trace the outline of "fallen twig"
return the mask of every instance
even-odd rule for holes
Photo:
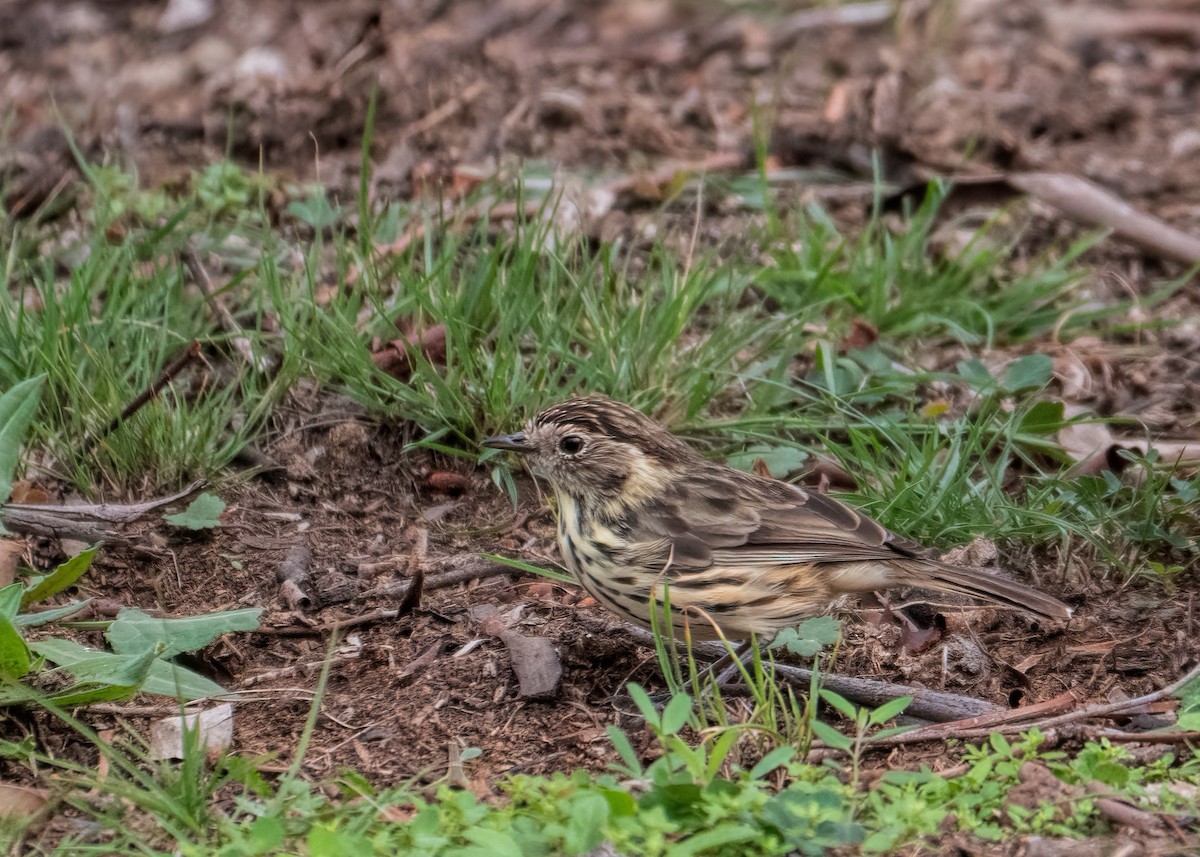
[[[959,720],[975,716],[1002,713],[1006,710],[1000,706],[978,698],[873,680],[822,672],[818,674],[823,687],[836,693],[859,705],[876,707],[888,701],[910,695],[914,700],[906,710],[908,715],[939,722]],[[609,633],[619,629],[645,646],[654,646],[653,635],[648,631],[632,626],[611,624],[604,620],[591,617],[580,617],[584,624],[596,632]],[[794,684],[804,687],[811,685],[813,674],[811,670],[775,663],[774,668],[776,674]],[[707,661],[716,661],[728,653],[720,643],[703,642],[693,644],[692,651],[697,658]]]
[[[1111,192],[1082,177],[1056,173],[1011,173],[1006,178],[1010,185],[1039,199],[1074,219],[1108,227],[1122,237],[1158,255],[1191,265],[1200,263],[1200,239],[1175,228],[1160,219],[1139,211]]]
[[[162,498],[138,504],[82,504],[78,505],[12,504],[0,507],[0,519],[5,527],[18,532],[51,537],[74,538],[89,542],[115,540],[121,536],[119,530],[110,525],[134,522],[152,512],[188,497],[205,486],[205,481],[197,481],[178,493]]]
[[[1055,717],[1032,724],[1040,729],[1072,723],[1087,719],[1106,717],[1133,712],[1142,707],[1174,695],[1181,688],[1190,682],[1200,677],[1200,665],[1197,665],[1180,679],[1161,689],[1139,697],[1118,702],[1092,705]]]
[[[505,574],[520,574],[518,570],[483,558],[475,554],[456,554],[446,559],[430,564],[439,568],[453,567],[454,570],[423,578],[422,591],[427,592],[474,580]],[[359,598],[376,597],[392,597],[408,593],[413,581],[406,580],[384,584],[362,593]]]
[[[1037,729],[1043,732],[1080,721],[1135,712],[1174,694],[1180,688],[1200,675],[1200,665],[1177,681],[1159,690],[1136,698],[1113,703],[1091,705],[1058,715],[1039,719],[1035,718],[1060,706],[1067,693],[1048,701],[989,718],[976,718],[955,722],[942,723],[883,738],[873,744],[883,746],[917,743],[924,741],[942,741],[952,738],[966,740],[984,738],[994,732],[1010,734]],[[1102,729],[1095,736],[1125,742],[1139,740],[1149,743],[1176,743],[1188,740],[1188,736],[1196,733],[1174,732],[1132,733],[1114,729]]]
[[[447,120],[464,107],[471,103],[477,96],[483,92],[487,85],[485,81],[477,80],[468,85],[459,93],[420,118],[412,122],[402,129],[399,135],[401,139],[406,139],[429,130]]]
[[[983,737],[1003,727],[1010,727],[1038,717],[1059,712],[1076,704],[1079,698],[1071,691],[1067,691],[1049,700],[1020,708],[954,721],[937,723],[885,738],[873,743],[885,745],[914,743],[922,741],[942,741],[954,738]],[[1016,727],[1022,730],[1031,728],[1027,725]]]
[[[350,628],[367,626],[382,622],[394,620],[404,615],[401,608],[378,608],[356,616],[310,626],[299,625],[259,628],[249,633],[283,637],[315,637]]]
[[[253,344],[222,300],[208,273],[194,251],[188,251],[183,258],[184,264],[196,285],[201,291],[217,317],[218,324],[230,337],[230,341],[246,362],[258,371],[265,372],[271,368],[272,362],[270,358],[256,354]]]

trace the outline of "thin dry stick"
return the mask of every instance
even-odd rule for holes
[[[461,560],[463,566],[454,570],[426,578],[422,581],[422,591],[426,592],[449,587],[460,583],[506,574],[520,574],[519,570],[472,555],[468,555]],[[378,586],[363,593],[360,598],[383,596],[407,595],[414,582],[407,580]]]
[[[906,710],[909,715],[939,722],[960,720],[971,717],[1005,712],[1001,706],[978,698],[873,680],[839,675],[834,673],[820,672],[819,676],[822,686],[860,705],[876,707],[888,701],[910,695],[914,700]],[[581,621],[594,632],[611,634],[615,631],[624,632],[643,645],[654,646],[654,637],[650,632],[638,627],[611,623],[592,617],[580,616]],[[809,687],[814,676],[811,670],[776,663],[773,668],[778,676],[801,687]],[[692,651],[698,658],[708,661],[718,660],[727,653],[720,643],[693,643]]]
[[[1197,666],[1179,680],[1157,691],[1132,699],[1114,703],[1092,705],[1046,719],[1030,721],[1022,717],[1019,722],[999,722],[987,728],[970,728],[952,729],[956,724],[948,723],[940,727],[928,727],[892,736],[872,743],[879,746],[896,745],[951,738],[966,739],[984,738],[994,732],[1007,734],[1037,729],[1044,732],[1054,728],[1088,719],[1111,716],[1135,710],[1173,695],[1183,686],[1200,676],[1200,666]],[[1131,734],[1114,730],[1106,730],[1104,736],[1118,740],[1130,740],[1124,736]],[[1187,733],[1169,733],[1174,736],[1182,736]],[[1144,739],[1152,740],[1148,733]]]
[[[1037,723],[1038,728],[1052,727],[1097,717],[1104,717],[1131,711],[1174,695],[1180,689],[1192,681],[1200,678],[1200,665],[1197,665],[1180,679],[1161,689],[1136,698],[1114,703],[1100,704],[1085,707],[1076,711],[1048,719]]]
[[[252,343],[221,298],[207,271],[202,264],[195,252],[187,252],[182,259],[196,285],[205,296],[208,304],[216,315],[219,325],[231,338],[232,345],[251,366],[262,373],[271,367],[271,359],[257,356]]]
[[[42,536],[76,538],[86,541],[110,540],[120,537],[120,531],[113,525],[133,522],[165,506],[188,497],[205,486],[205,482],[197,481],[178,493],[152,501],[136,504],[61,505],[39,504],[13,504],[0,506],[0,522],[9,529],[19,532]]]

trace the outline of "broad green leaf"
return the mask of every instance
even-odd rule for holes
[[[213,529],[220,526],[220,516],[226,507],[225,502],[212,493],[206,492],[196,497],[183,512],[174,514],[164,515],[164,519],[171,524],[193,530]]]
[[[711,747],[705,767],[706,781],[710,781],[716,778],[725,762],[729,753],[740,736],[740,731],[735,728],[725,728]]]
[[[627,687],[627,691],[639,709],[643,717],[652,728],[659,729],[661,725],[661,719],[648,693],[638,683],[630,683]]]
[[[635,815],[637,811],[637,804],[635,798],[627,792],[617,788],[605,788],[600,791],[609,806],[611,815],[617,817],[629,817]]]
[[[570,802],[569,809],[570,813],[565,830],[564,844],[566,852],[572,854],[586,854],[599,845],[604,835],[604,828],[608,821],[610,811],[609,802],[600,794],[584,792]]]
[[[19,627],[34,627],[50,623],[77,613],[91,603],[92,599],[88,598],[70,603],[56,608],[35,612],[19,614],[13,623]]]
[[[0,503],[6,502],[11,494],[14,474],[19,458],[21,443],[37,411],[45,375],[40,375],[34,378],[22,381],[0,396]]]
[[[162,657],[170,658],[181,653],[201,649],[224,633],[255,630],[259,624],[260,608],[226,611],[179,618],[160,618],[152,617],[135,608],[122,609],[106,632],[106,636],[115,653],[143,652],[147,647],[162,644]]]
[[[629,739],[619,727],[609,724],[606,728],[606,732],[614,748],[632,775],[640,776],[642,769],[640,760]]]
[[[689,695],[682,693],[673,696],[662,713],[661,727],[663,734],[672,735],[678,732],[687,722],[692,713],[693,701]]]
[[[792,446],[783,446],[763,444],[758,444],[749,447],[743,451],[730,456],[727,461],[728,466],[751,473],[757,460],[763,461],[771,475],[781,479],[800,469],[809,456],[807,452]]]
[[[74,585],[90,566],[101,545],[96,544],[64,562],[25,591],[20,603],[22,610],[31,604],[43,601]]]
[[[128,687],[139,687],[145,680],[154,662],[162,652],[156,647],[132,654],[121,654],[91,650],[73,641],[61,639],[47,639],[31,643],[30,648],[71,674],[79,683],[99,683]]]
[[[245,844],[251,854],[264,854],[275,851],[283,846],[285,832],[282,822],[274,816],[263,816],[256,819],[247,826],[248,836]]]
[[[759,779],[779,767],[788,763],[795,754],[795,748],[790,746],[781,746],[775,748],[760,759],[749,772],[750,780]]]
[[[24,677],[30,670],[30,660],[29,649],[14,624],[6,618],[0,616],[0,676],[9,679],[18,679]]]
[[[317,823],[309,830],[306,840],[306,853],[312,857],[341,857],[348,854],[367,854],[375,851],[364,837],[340,826],[335,822]]]
[[[835,709],[844,716],[852,721],[856,718],[857,710],[853,704],[840,695],[830,690],[822,689],[820,692],[820,698]]]
[[[1053,376],[1053,360],[1047,355],[1039,353],[1024,356],[1007,367],[1002,382],[1002,388],[1010,394],[1039,389],[1047,385]]]
[[[849,750],[853,745],[853,741],[848,737],[839,732],[832,727],[818,720],[812,720],[811,725],[813,733],[823,742],[827,745],[836,749]]]
[[[524,857],[522,850],[509,834],[503,831],[480,827],[472,827],[463,831],[462,836],[473,843],[486,849],[486,853],[499,857]]]
[[[14,623],[18,622],[22,596],[25,590],[25,585],[17,581],[0,589],[0,616]]]
[[[739,842],[748,842],[762,837],[762,831],[750,825],[726,822],[688,837],[669,846],[665,852],[668,857],[688,857],[703,853],[726,853],[720,847]]]
[[[904,696],[892,700],[884,704],[873,710],[870,714],[869,722],[873,725],[880,725],[887,722],[902,713],[913,701],[913,697],[909,696]]]
[[[958,374],[973,387],[982,390],[994,386],[994,380],[985,365],[977,359],[959,362],[956,367]]]
[[[61,707],[68,708],[104,702],[117,701],[131,697],[140,690],[137,685],[122,686],[100,682],[88,682],[76,684],[62,691],[53,694],[48,698]]]
[[[1063,427],[1065,413],[1063,402],[1039,401],[1022,416],[1018,427],[1018,431],[1025,434],[1046,435],[1057,431]]]
[[[217,683],[187,668],[159,658],[151,665],[147,676],[140,690],[145,693],[161,695],[188,701],[225,695],[228,691]]]

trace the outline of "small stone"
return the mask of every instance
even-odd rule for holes
[[[169,0],[158,22],[158,29],[161,33],[168,34],[177,32],[198,26],[208,21],[213,15],[213,0]]]

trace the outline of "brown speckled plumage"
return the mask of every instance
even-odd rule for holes
[[[600,396],[557,403],[532,419],[522,433],[491,439],[489,444],[527,454],[534,473],[549,482],[557,497],[559,541],[566,565],[595,599],[627,620],[648,626],[652,590],[660,600],[667,582],[674,623],[681,627],[686,613],[693,636],[714,636],[713,623],[731,640],[773,633],[824,612],[839,596],[909,585],[967,595],[1054,619],[1067,619],[1071,611],[1062,603],[1020,583],[979,570],[948,565],[931,558],[929,551],[841,502],[794,485],[741,472],[710,461],[637,410]]]

